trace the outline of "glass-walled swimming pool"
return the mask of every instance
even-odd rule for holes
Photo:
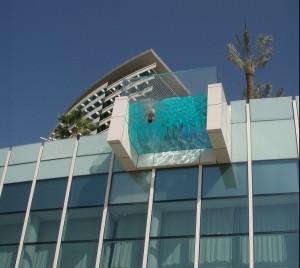
[[[168,98],[160,100],[146,99],[136,102],[131,102],[129,106],[129,134],[131,142],[138,154],[154,153],[159,152],[198,149],[209,148],[211,147],[206,129],[207,115],[207,95],[203,94],[198,96],[178,97]]]

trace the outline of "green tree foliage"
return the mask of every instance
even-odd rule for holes
[[[82,110],[76,109],[59,117],[58,120],[59,122],[57,126],[54,130],[51,137],[53,139],[61,139],[73,137],[77,137],[89,135],[96,129],[96,125],[88,118],[84,118],[85,114]]]

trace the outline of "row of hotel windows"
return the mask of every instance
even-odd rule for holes
[[[248,196],[247,167],[245,163],[231,165],[207,166],[203,167],[200,238],[200,266],[205,268],[218,267],[249,267],[248,244]],[[299,228],[298,216],[299,178],[297,161],[291,160],[253,162],[254,247],[255,268],[266,267],[294,268],[299,267],[298,242]],[[198,179],[198,167],[156,170],[147,267],[151,268],[160,267],[194,267],[194,252]],[[100,268],[140,268],[142,264],[151,175],[151,171],[113,173],[110,191]],[[108,174],[73,177],[59,258],[58,267],[94,267],[95,265]],[[52,267],[67,183],[67,178],[37,181],[33,197],[21,258],[20,267]],[[0,267],[14,267],[17,252],[31,185],[30,181],[4,185],[0,201]]]
[[[88,105],[99,97],[103,95],[106,98],[114,93],[119,92],[122,88],[122,83],[114,87],[109,89],[102,89],[87,99],[80,105],[78,107],[88,113],[101,106],[102,104],[102,109],[103,109],[109,106],[114,102],[115,98],[121,94],[121,93],[114,97],[104,102],[104,98],[103,100],[94,102],[91,106]],[[140,77],[146,76],[154,73],[153,69],[149,69],[149,70],[143,72],[129,79],[134,79]],[[100,114],[100,120],[100,121],[106,118],[111,114]],[[95,113],[91,115],[91,119],[96,119],[99,115]]]

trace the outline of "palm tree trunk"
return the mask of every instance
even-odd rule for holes
[[[254,98],[254,75],[251,73],[246,72],[245,74],[247,83],[246,98],[247,103],[249,103],[249,100]]]

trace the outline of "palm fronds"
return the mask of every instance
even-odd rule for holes
[[[57,126],[54,130],[52,136],[52,138],[57,139],[61,139],[88,135],[96,129],[96,125],[90,119],[85,117],[85,113],[82,110],[76,109],[72,111],[59,117],[58,120],[59,122]]]

